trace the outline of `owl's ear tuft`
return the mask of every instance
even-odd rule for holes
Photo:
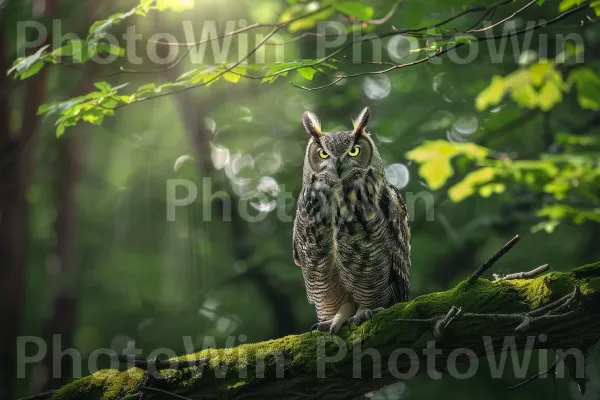
[[[321,129],[321,125],[320,121],[316,115],[308,111],[303,113],[303,123],[305,128],[307,132],[317,139],[323,135]]]
[[[365,107],[358,116],[354,121],[353,119],[354,130],[354,134],[360,134],[364,133],[368,123],[370,115],[370,109],[369,107]]]
[[[354,130],[352,135],[358,139],[361,135],[366,134],[365,130],[367,126],[369,120],[370,114],[370,107],[365,107],[358,116],[354,121],[353,119]]]

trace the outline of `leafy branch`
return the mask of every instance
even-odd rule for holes
[[[435,42],[427,49],[433,49],[432,54],[417,60],[410,62],[401,64],[391,63],[379,63],[382,64],[391,64],[391,66],[383,70],[362,72],[353,74],[333,76],[324,75],[333,81],[329,83],[318,87],[312,88],[297,85],[292,83],[296,87],[309,91],[320,90],[334,85],[345,79],[355,78],[361,76],[385,74],[395,70],[415,66],[439,57],[473,41],[483,41],[494,40],[516,36],[554,24],[572,15],[584,10],[589,6],[588,2],[563,13],[548,21],[541,23],[516,31],[498,35],[476,37],[471,34],[476,33],[485,32],[498,24],[493,24],[484,28],[465,30],[441,42]],[[512,18],[538,1],[532,1],[510,16]],[[342,48],[331,55],[332,57],[340,53],[361,40],[359,40]],[[382,38],[395,35],[401,32],[408,35],[407,31],[396,31],[379,36]],[[433,35],[428,37],[444,38],[444,35]],[[357,61],[361,63],[374,64],[370,61]],[[498,23],[506,22],[505,18]],[[316,62],[312,67],[319,66]]]
[[[475,41],[495,40],[521,34],[555,23],[588,7],[590,2],[585,2],[565,11],[557,17],[543,24],[538,24],[518,31],[494,35],[480,36],[501,23],[513,18],[526,9],[534,5],[535,1],[530,1],[513,13],[494,24],[482,28],[478,27],[482,20],[495,13],[498,8],[511,4],[513,0],[504,0],[488,6],[471,8],[439,22],[418,28],[401,30],[395,29],[378,35],[377,40],[398,35],[412,36],[421,39],[436,39],[423,49],[431,54],[417,60],[402,64],[359,60],[360,63],[386,65],[384,69],[337,76],[326,71],[336,69],[337,56],[342,56],[343,52],[360,42],[376,40],[372,35],[353,39],[325,57],[315,60],[308,59],[262,65],[248,63],[249,59],[262,47],[269,44],[271,38],[285,28],[293,30],[315,26],[317,20],[322,20],[336,12],[343,14],[351,21],[359,20],[364,24],[380,25],[388,21],[398,9],[400,2],[396,2],[384,17],[374,21],[372,8],[356,2],[341,2],[325,1],[319,9],[304,13],[297,12],[305,9],[305,5],[300,3],[292,4],[279,23],[258,23],[193,43],[173,43],[155,42],[159,45],[188,47],[184,54],[167,67],[151,71],[140,71],[122,68],[110,77],[120,74],[147,74],[169,71],[182,63],[194,46],[261,28],[271,28],[268,35],[236,62],[210,66],[205,65],[182,74],[176,81],[159,85],[152,83],[144,84],[130,94],[121,93],[125,86],[112,87],[104,81],[98,84],[104,89],[63,102],[57,102],[41,107],[40,114],[58,113],[57,134],[62,135],[66,128],[83,121],[94,124],[102,123],[105,116],[113,116],[116,110],[126,106],[171,95],[209,85],[221,79],[237,84],[241,78],[271,82],[294,71],[305,80],[312,80],[316,74],[328,78],[330,82],[321,86],[311,88],[290,82],[295,86],[305,90],[320,90],[331,86],[343,80],[368,75],[385,74],[395,70],[421,64]],[[41,48],[33,55],[17,60],[10,72],[15,74],[15,78],[25,79],[35,75],[46,64],[59,64],[68,56],[76,64],[88,61],[98,54],[107,53],[120,57],[126,56],[124,48],[97,42],[109,28],[133,16],[145,16],[152,10],[162,11],[166,10],[183,11],[190,8],[177,2],[167,2],[163,0],[141,0],[140,4],[126,13],[116,14],[93,24],[89,31],[87,40],[72,41],[51,52],[46,48]],[[481,19],[474,25],[460,32],[451,34],[435,31],[460,18],[471,13],[482,13]],[[310,32],[305,32],[301,37],[309,36]]]

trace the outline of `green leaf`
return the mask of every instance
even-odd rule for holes
[[[94,83],[94,86],[103,92],[106,93],[110,92],[112,90],[112,86],[109,83],[105,82],[98,82]]]
[[[526,77],[526,74],[519,78],[525,80],[530,80],[535,86],[539,86],[543,83],[549,78],[556,72],[553,64],[546,61],[547,60],[543,60],[532,65],[528,68],[529,74],[529,78]],[[522,71],[527,71],[526,69]]]
[[[41,70],[45,62],[47,55],[42,55],[49,47],[49,45],[45,45],[40,48],[36,53],[30,56],[17,59],[11,69],[6,73],[9,75],[14,72],[15,74],[15,78],[19,78],[23,80],[35,75]]]
[[[478,39],[474,36],[469,34],[460,34],[455,36],[454,36],[450,42],[459,44],[460,43],[469,44],[472,42],[476,41]]]
[[[542,6],[545,2],[545,0],[537,0],[537,4],[540,6]]]
[[[480,186],[493,180],[496,174],[496,170],[491,167],[485,167],[470,173],[460,182],[449,189],[448,194],[450,199],[455,202],[459,202],[474,194]]]
[[[297,71],[302,77],[310,81],[311,80],[312,80],[314,76],[317,71],[315,68],[311,67],[302,67],[304,68],[299,68]]]
[[[596,111],[600,110],[600,77],[591,69],[587,67],[582,67],[576,69],[571,72],[568,78],[568,83],[574,83],[577,88],[578,94],[578,100],[581,107],[585,109]]]
[[[538,103],[537,102],[538,96],[532,85],[529,84],[525,85],[514,87],[511,93],[511,98],[520,106],[524,108],[529,108],[531,109],[536,107]]]
[[[59,124],[57,129],[56,132],[57,137],[61,137],[65,132],[66,128],[66,125],[64,123],[60,123],[62,124]]]
[[[88,32],[88,39],[96,39],[101,38],[112,26],[120,24],[124,20],[132,16],[141,14],[140,12],[144,13],[148,9],[143,5],[138,5],[127,12],[114,14],[110,16],[106,19],[97,21],[92,24]]]
[[[94,48],[96,53],[102,53],[102,52],[115,55],[119,57],[124,57],[125,55],[125,49],[121,47],[113,45],[108,43],[93,42],[89,44]]]
[[[194,69],[186,72],[179,76],[176,80],[177,81],[179,81],[186,80],[199,73],[201,70],[199,67],[198,69]]]
[[[241,77],[241,76],[233,72],[226,72],[223,74],[223,78],[227,81],[234,83],[238,83]]]
[[[588,210],[584,210],[563,204],[553,204],[551,205],[547,205],[541,208],[537,213],[538,216],[545,217],[551,220],[560,220],[569,218],[579,225],[587,220],[596,222],[600,222],[600,208]]]
[[[313,15],[312,16],[300,19],[289,24],[288,28],[290,32],[296,32],[300,30],[306,30],[315,27],[319,21],[325,21],[335,13],[335,9],[331,8],[328,8],[324,10]]]
[[[374,8],[370,6],[365,5],[358,1],[350,1],[334,5],[335,9],[343,14],[351,16],[361,20],[368,20],[372,18],[374,14]]]
[[[556,143],[561,145],[574,146],[595,146],[600,145],[600,136],[588,136],[576,135],[565,133],[558,133],[555,138]]]
[[[479,161],[483,161],[487,156],[489,152],[486,148],[479,146],[473,143],[453,143],[441,140],[435,141],[426,141],[420,146],[412,150],[406,154],[407,159],[419,162],[421,166],[419,170],[420,175],[425,179],[430,188],[434,190],[441,188],[454,173],[451,163],[451,159],[460,155],[465,156],[469,159]]]
[[[188,10],[193,9],[195,4],[195,0],[156,0],[156,6],[159,11],[170,10],[177,12],[180,12]],[[147,3],[147,0],[143,0],[141,1]]]
[[[71,40],[61,47],[53,51],[51,55],[59,57],[68,56],[73,57],[73,61],[80,63],[85,61],[89,58],[87,50],[88,46],[87,42],[83,40]]]
[[[497,194],[502,193],[506,190],[506,186],[504,184],[500,183],[492,183],[483,186],[479,188],[479,192],[480,196],[485,197],[490,197],[492,194],[497,193]]]
[[[138,88],[137,93],[152,91],[154,91],[156,88],[157,87],[155,83],[148,83]]]
[[[99,42],[95,40],[88,41],[82,40],[72,40],[63,46],[53,51],[51,55],[58,57],[71,56],[74,62],[78,63],[82,63],[88,60],[97,54],[102,53],[106,53],[115,55],[121,57],[125,56],[125,49],[118,46],[113,45],[109,43]]]
[[[504,78],[496,75],[492,77],[492,80],[489,86],[477,96],[476,101],[476,107],[480,112],[491,106],[499,104],[502,100],[505,94],[506,90],[506,83]]]
[[[548,81],[545,84],[539,94],[538,99],[539,108],[543,111],[547,111],[554,107],[557,104],[561,102],[562,98],[562,93],[560,89],[552,82]]]
[[[419,170],[420,175],[424,178],[431,189],[434,190],[441,188],[454,173],[454,171],[448,158],[443,158],[441,157],[432,159],[427,162],[422,164]]]
[[[43,68],[44,64],[45,63],[41,60],[37,60],[25,70],[23,72],[19,73],[19,77],[22,81],[23,80],[27,79],[37,74]]]
[[[477,109],[481,111],[492,105],[500,103],[506,94],[510,92],[510,97],[521,107],[530,109],[538,107],[544,111],[549,110],[562,100],[563,92],[569,91],[569,86],[563,79],[561,74],[557,71],[554,63],[546,60],[540,60],[540,61],[527,67],[521,68],[504,77],[494,76],[490,85],[477,96],[476,103]]]
[[[542,231],[544,231],[549,234],[553,233],[556,228],[560,223],[560,221],[556,220],[552,220],[554,221],[545,221],[537,224],[532,227],[531,230],[532,233],[536,233]]]
[[[584,3],[586,0],[564,0],[560,3],[559,7],[559,11],[562,12],[566,11],[572,8],[580,5]]]

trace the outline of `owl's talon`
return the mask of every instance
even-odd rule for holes
[[[351,318],[349,322],[354,325],[358,326],[367,321],[371,319],[375,313],[376,313],[381,311],[385,309],[381,307],[373,309],[363,308],[365,307],[359,307],[359,308],[355,315]]]
[[[330,331],[333,329],[333,319],[330,320],[322,321],[315,324],[311,327],[311,333],[315,331],[319,331],[323,332]]]

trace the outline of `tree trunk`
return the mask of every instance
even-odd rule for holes
[[[42,375],[36,384],[40,385],[40,390],[56,389],[65,384],[68,380],[72,370],[68,357],[63,357],[59,365],[54,365],[53,354],[60,354],[62,348],[72,348],[77,319],[78,279],[78,220],[77,187],[83,164],[83,148],[85,135],[80,131],[88,129],[82,125],[75,133],[66,135],[58,139],[58,146],[57,177],[58,183],[55,203],[57,214],[55,223],[56,245],[54,251],[59,270],[51,278],[60,283],[54,296],[52,310],[50,317],[46,324],[45,337],[48,344],[48,352],[41,365],[40,371]],[[90,65],[75,88],[76,93],[85,93],[95,89],[93,84],[97,69],[95,65]],[[88,1],[82,8],[81,29],[86,29],[93,21],[93,14],[96,3]],[[53,343],[53,335],[60,335],[60,348],[54,350]]]
[[[129,361],[129,366],[137,366],[124,371],[104,370],[79,380],[47,396],[58,400],[135,398],[140,392],[157,394],[157,398],[174,398],[172,394],[191,399],[303,399],[308,398],[331,399],[350,399],[400,380],[407,380],[419,373],[445,370],[456,374],[456,364],[468,365],[483,364],[483,359],[508,350],[504,346],[512,340],[516,349],[547,349],[584,352],[600,339],[600,262],[565,273],[553,273],[531,279],[499,280],[492,282],[481,279],[463,282],[447,292],[429,294],[378,313],[371,320],[356,328],[346,328],[333,338],[326,333],[310,333],[221,350],[206,350],[171,361],[171,365],[158,365],[162,379],[149,380],[145,370],[152,371],[152,364],[144,360]],[[583,370],[571,360],[586,361],[572,353],[565,353],[570,355],[563,359],[576,382],[584,386]],[[437,350],[435,355],[431,350],[432,344]]]
[[[0,168],[3,172],[0,184],[0,301],[4,306],[0,310],[0,385],[0,398],[11,398],[16,375],[16,340],[19,332],[23,307],[29,236],[29,210],[27,194],[31,177],[35,137],[39,126],[38,108],[44,100],[47,77],[47,69],[43,69],[27,83],[26,88],[21,131],[18,138],[11,138],[8,123],[9,110],[8,101],[10,94],[7,89],[0,108],[2,109],[0,140]],[[58,0],[46,0],[46,15],[55,15],[58,8]],[[1,37],[0,57],[5,68],[7,59],[5,38]],[[7,88],[5,72],[1,72],[3,76],[2,87]],[[45,43],[51,43],[50,37]],[[5,29],[1,29],[3,35]]]
[[[52,335],[60,335],[62,349],[72,347],[73,336],[76,323],[77,299],[77,213],[76,190],[81,168],[81,138],[79,134],[59,139],[58,164],[59,172],[58,176],[57,215],[55,226],[56,238],[56,246],[55,253],[59,268],[53,278],[60,281],[60,287],[54,297],[51,317],[48,322],[45,335],[49,346],[48,353],[43,363],[44,378],[40,382],[47,389],[56,389],[66,382],[71,372],[69,365],[70,357],[63,357],[60,366],[54,366],[52,355],[56,352],[60,353],[61,349],[54,349],[52,345]]]

